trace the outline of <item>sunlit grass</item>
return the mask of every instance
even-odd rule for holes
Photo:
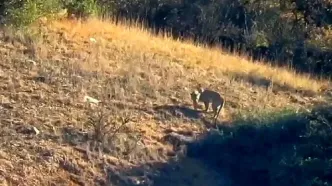
[[[265,63],[255,63],[244,56],[239,56],[222,53],[220,48],[211,48],[195,44],[191,41],[181,41],[173,39],[167,34],[154,35],[138,23],[121,22],[116,24],[112,21],[91,19],[84,23],[72,20],[68,20],[54,21],[49,27],[55,30],[61,30],[66,34],[68,39],[77,42],[84,40],[88,41],[91,36],[101,43],[100,50],[106,52],[107,50],[115,55],[126,55],[127,57],[141,55],[151,56],[162,61],[176,62],[191,66],[198,66],[202,68],[216,68],[227,75],[232,76],[251,77],[256,76],[271,81],[280,85],[284,85],[296,89],[307,90],[317,92],[327,85],[328,81],[314,79],[308,75],[298,74],[290,69],[279,67],[274,67]],[[74,45],[76,50],[84,50],[84,46],[80,45]]]

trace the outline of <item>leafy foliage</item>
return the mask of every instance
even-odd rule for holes
[[[98,5],[96,0],[72,0],[66,2],[66,6],[69,10],[70,13],[74,14],[79,17],[83,17],[84,18],[94,16],[98,16],[101,11]]]
[[[190,38],[196,41],[213,45],[219,44],[233,52],[244,52],[252,56],[254,60],[263,58],[273,62],[277,65],[290,65],[300,71],[329,76],[332,74],[332,50],[330,33],[325,31],[332,26],[332,2],[323,0],[224,0],[216,0],[212,1],[200,0],[137,0],[133,1],[117,0],[71,0],[67,1],[61,0],[12,0],[4,2],[4,6],[0,8],[0,15],[5,16],[6,20],[15,25],[28,25],[38,18],[58,11],[63,8],[68,9],[68,13],[84,18],[94,16],[110,15],[120,19],[124,18],[144,21],[156,30],[171,30],[176,38]]]
[[[255,59],[259,59],[264,58],[274,62],[278,65],[291,65],[301,71],[306,72],[330,75],[332,71],[332,64],[330,60],[332,50],[324,49],[330,46],[329,39],[324,38],[324,34],[316,33],[317,29],[325,28],[331,26],[332,22],[332,4],[330,1],[318,0],[270,0],[266,1],[260,0],[217,0],[213,1],[197,0],[191,1],[185,0],[181,1],[173,0],[139,0],[135,1],[111,1],[107,4],[112,4],[113,10],[115,15],[131,19],[140,19],[145,21],[152,27],[157,27],[159,29],[171,30],[175,37],[184,38],[191,38],[197,41],[212,44],[221,44],[232,52],[236,51],[248,53]]]
[[[53,15],[55,15],[64,9],[68,10],[68,14],[73,14],[76,16],[84,18],[94,16],[99,16],[102,11],[96,0],[71,0],[67,1],[61,0],[11,0],[5,2],[2,8],[0,13],[7,24],[14,25],[12,26],[18,27],[27,26],[34,22],[40,17],[57,18]]]
[[[7,19],[9,23],[15,26],[25,26],[30,24],[40,17],[50,15],[60,10],[61,8],[61,3],[57,0],[24,0],[26,1],[18,0],[14,0],[10,1],[6,1],[4,6],[7,8],[4,10],[4,14],[7,15]]]

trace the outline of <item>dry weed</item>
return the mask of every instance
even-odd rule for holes
[[[172,61],[196,67],[200,66],[206,69],[213,68],[219,69],[225,74],[231,76],[240,76],[243,80],[254,76],[261,77],[267,80],[273,79],[273,81],[281,86],[285,85],[295,89],[305,90],[317,92],[329,82],[315,79],[307,75],[298,74],[289,69],[273,67],[270,65],[257,62],[253,62],[244,57],[229,55],[222,53],[220,48],[208,48],[195,45],[190,41],[182,42],[172,39],[166,35],[153,36],[145,29],[141,26],[128,25],[121,23],[116,24],[111,21],[104,21],[93,19],[88,21],[84,24],[80,24],[72,21],[53,22],[52,28],[60,28],[72,33],[76,37],[72,39],[87,38],[95,35],[98,43],[103,40],[108,40],[109,42],[107,47],[115,49],[121,55],[138,55],[142,54],[146,56],[153,54],[153,59],[165,62]],[[99,28],[97,30],[92,28]]]
[[[92,20],[82,23],[72,20],[56,21],[42,29],[42,34],[37,34],[38,40],[32,37],[7,35],[13,41],[0,42],[0,105],[1,151],[5,152],[5,161],[0,158],[0,175],[5,175],[7,182],[16,185],[24,182],[34,185],[48,185],[48,183],[59,183],[64,185],[87,183],[93,183],[96,177],[105,177],[104,169],[112,166],[117,169],[150,162],[160,162],[168,160],[175,155],[170,147],[161,140],[169,130],[199,133],[205,130],[203,118],[192,118],[189,92],[200,83],[219,92],[227,98],[225,107],[226,115],[223,121],[231,120],[234,115],[246,111],[274,109],[293,106],[306,108],[315,102],[320,101],[318,97],[310,97],[297,93],[290,93],[289,90],[303,87],[308,90],[316,91],[326,82],[304,77],[287,70],[250,62],[241,57],[221,54],[219,49],[211,49],[193,45],[191,42],[181,42],[173,40],[167,35],[153,36],[141,27],[122,24],[117,25],[108,21]],[[85,107],[82,98],[87,95],[102,101],[96,108]],[[18,128],[27,128],[34,127],[41,131],[39,135],[22,133]],[[156,107],[167,108],[159,112]],[[50,178],[50,182],[46,183],[44,178]]]

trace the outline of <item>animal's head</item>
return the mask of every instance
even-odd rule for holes
[[[199,90],[195,90],[189,95],[191,95],[191,99],[193,103],[194,108],[196,109],[198,105],[198,103],[201,93]]]

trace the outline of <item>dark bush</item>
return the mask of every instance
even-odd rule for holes
[[[15,25],[25,25],[29,24],[39,17],[44,16],[64,8],[68,9],[68,13],[85,18],[91,16],[107,14],[118,19],[130,19],[143,21],[155,31],[164,30],[172,31],[174,37],[182,39],[190,38],[197,42],[205,43],[209,45],[220,45],[232,52],[248,53],[256,60],[265,59],[276,65],[285,65],[295,67],[298,71],[327,76],[332,76],[330,52],[325,48],[332,49],[332,44],[326,33],[318,33],[317,30],[328,30],[332,25],[332,2],[323,0],[283,0],[279,1],[267,0],[151,0],[137,0],[133,1],[121,0],[71,0],[67,1],[61,0],[9,0],[1,4],[0,13],[2,22],[9,22]],[[306,50],[310,51],[308,56]]]
[[[236,127],[228,128],[223,128],[223,133],[207,136],[204,140],[188,146],[188,155],[202,160],[221,172],[227,172],[234,182],[240,185],[256,185],[273,186],[281,185],[285,186],[300,185],[314,185],[319,186],[332,185],[332,106],[325,106],[313,110],[310,114],[298,114],[282,115],[279,119],[275,119],[270,123],[258,121],[253,121],[243,124],[237,124]]]
[[[298,69],[299,71],[328,76],[332,74],[330,68],[330,62],[328,58],[312,58],[304,56],[304,59],[298,59],[298,43],[304,43],[304,48],[311,48],[310,43],[310,39],[317,36],[311,32],[319,27],[327,27],[332,25],[332,3],[321,0],[305,0],[295,1],[291,0],[275,1],[270,0],[266,1],[260,0],[219,0],[215,1],[197,0],[138,0],[136,1],[113,1],[106,3],[111,7],[113,12],[117,17],[124,18],[144,20],[151,27],[155,27],[159,29],[171,30],[174,36],[178,38],[191,38],[198,42],[206,43],[211,45],[220,44],[226,49],[230,51],[246,52],[254,57],[254,59],[266,59],[273,62],[277,65],[290,65]],[[329,46],[324,39],[319,40],[325,48]],[[264,47],[268,50],[261,51]]]

